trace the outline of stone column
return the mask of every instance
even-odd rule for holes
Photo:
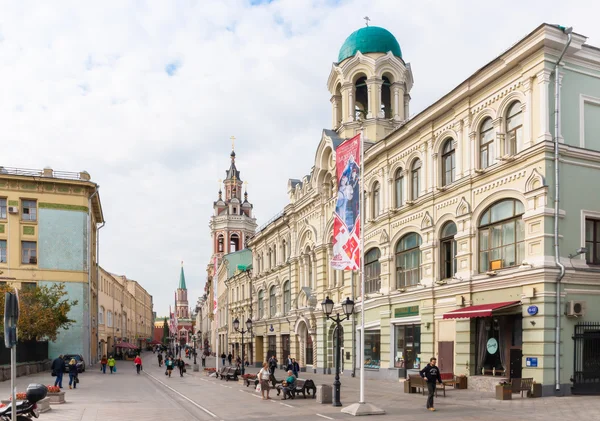
[[[505,138],[504,128],[502,123],[504,118],[498,117],[492,121],[494,129],[496,135],[494,143],[495,151],[495,156],[494,161],[489,161],[489,166],[493,165],[501,161],[497,159],[506,155],[506,151]]]
[[[381,199],[380,207],[381,213],[385,213],[389,210],[390,206],[390,202],[389,197],[390,197],[388,177],[389,168],[386,164],[382,170],[381,182],[380,186],[381,196],[380,201]]]
[[[330,100],[332,104],[332,127],[334,130],[338,128],[341,123],[341,95],[333,95]]]
[[[405,121],[409,119],[409,109],[410,95],[407,93],[405,93],[404,98],[404,119]]]
[[[532,96],[533,78],[529,77],[523,81],[523,85],[525,92],[526,99],[524,104],[522,104],[523,120],[523,148],[525,149],[529,147],[533,144],[532,133],[532,124],[531,120],[532,112]]]
[[[472,159],[471,140],[469,135],[470,127],[470,117],[466,117],[463,121],[463,136],[462,134],[463,153],[462,155],[464,159],[462,167],[461,167],[463,176],[469,174],[474,168],[471,161]]]
[[[334,278],[333,269],[330,263],[332,258],[332,249],[328,244],[327,249],[327,259],[325,263],[327,268],[327,280],[326,284],[328,289],[330,289],[334,287],[333,282]]]
[[[342,122],[348,123],[354,121],[354,87],[352,83],[347,83],[343,85],[341,90],[342,94],[342,102],[341,106],[342,112]]]
[[[393,100],[392,104],[393,108],[393,119],[396,121],[403,121],[405,116],[404,117],[405,101],[404,102],[405,93],[404,88],[402,84],[396,82],[392,86],[392,90]]]
[[[549,127],[549,116],[550,112],[549,99],[549,87],[551,71],[545,68],[536,75],[538,82],[539,96],[538,100],[539,104],[539,129],[537,137],[537,142],[549,140],[552,140]]]
[[[431,152],[431,167],[430,171],[431,175],[431,191],[435,190],[436,187],[440,187],[442,184],[440,181],[438,165],[439,166],[437,159],[438,158],[438,154],[437,152],[433,152],[432,154]]]

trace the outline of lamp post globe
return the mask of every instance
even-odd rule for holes
[[[343,310],[345,315],[348,317],[353,313],[355,303],[348,296],[341,304]]]
[[[249,317],[246,322],[246,326],[248,331],[250,331],[252,328],[252,321]]]
[[[236,319],[233,322],[233,326],[236,331],[240,330],[239,329],[239,327],[240,323],[238,318],[234,318]]]
[[[323,312],[324,312],[327,317],[329,317],[331,314],[333,310],[334,304],[334,302],[327,296],[323,302],[321,303]]]

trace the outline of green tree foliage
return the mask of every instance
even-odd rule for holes
[[[68,317],[69,310],[79,302],[68,299],[64,284],[58,283],[56,284],[32,287],[28,286],[18,291],[19,299],[19,318],[17,326],[19,340],[56,340],[59,329],[67,329],[76,321]],[[5,292],[14,292],[14,287],[3,284],[0,288],[0,329],[3,330],[4,314]]]
[[[169,330],[167,321],[167,317],[164,318],[163,329],[163,335],[162,340],[163,344],[167,344],[169,335]]]

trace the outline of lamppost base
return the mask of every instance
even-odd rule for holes
[[[385,411],[377,407],[372,404],[366,403],[356,403],[342,409],[341,412],[355,416],[377,415],[381,415],[385,414]]]
[[[199,364],[195,363],[194,365],[193,363],[193,372],[199,372]]]

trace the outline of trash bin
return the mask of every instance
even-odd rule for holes
[[[316,397],[317,403],[324,404],[331,404],[332,402],[332,385],[321,384],[317,386]]]

